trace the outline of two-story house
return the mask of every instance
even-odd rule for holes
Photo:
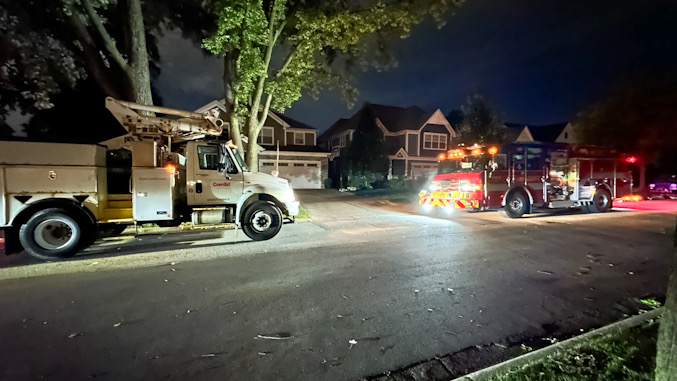
[[[259,172],[279,171],[279,177],[289,179],[294,189],[319,189],[323,188],[328,175],[328,158],[330,153],[319,148],[317,144],[317,129],[295,120],[277,111],[270,110],[267,118],[258,137],[259,153]],[[204,112],[217,108],[220,112],[220,118],[225,121],[223,139],[230,139],[231,133],[224,102],[223,100],[215,100],[195,111]]]
[[[436,171],[438,155],[450,149],[456,133],[446,118],[440,110],[427,111],[415,106],[406,108],[373,104],[367,103],[349,119],[340,119],[321,135],[321,143],[324,148],[332,152],[329,175],[337,185],[347,169],[341,157],[353,139],[355,132],[361,129],[377,129],[381,135],[381,140],[390,160],[389,177],[402,176],[413,178],[424,176],[428,176]]]

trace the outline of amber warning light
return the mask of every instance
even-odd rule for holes
[[[163,167],[169,172],[174,172],[176,170],[176,166],[173,164],[167,164]]]

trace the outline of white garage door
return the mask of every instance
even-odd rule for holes
[[[279,165],[279,177],[290,180],[291,184],[294,189],[322,189],[321,164],[319,161],[290,161],[280,160]],[[261,171],[268,173],[275,169],[275,161],[263,160],[261,163]]]
[[[411,177],[413,178],[430,177],[434,176],[437,172],[438,164],[436,163],[412,163],[411,168]]]

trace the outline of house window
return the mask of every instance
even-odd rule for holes
[[[346,135],[341,135],[339,139],[339,147],[346,147]]]
[[[305,133],[303,132],[294,132],[294,145],[305,145]]]
[[[304,165],[304,163],[294,163],[294,167],[303,167]]]
[[[567,139],[568,139],[568,132],[565,132],[564,134],[564,138]]]
[[[318,164],[316,163],[308,163],[307,166],[310,167],[318,167]]]
[[[278,166],[282,167],[283,166],[288,166],[288,163],[284,163],[280,162],[279,164],[278,162]]]
[[[274,128],[272,127],[263,127],[259,135],[257,142],[262,145],[273,145],[274,143]]]
[[[424,133],[424,142],[423,149],[440,150],[447,150],[447,137],[445,134],[435,133]]]

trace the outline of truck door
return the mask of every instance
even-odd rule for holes
[[[242,194],[244,181],[243,174],[227,150],[219,150],[218,144],[202,142],[192,145],[194,150],[189,161],[191,170],[188,174],[188,183],[187,188],[189,205],[213,205],[236,204]],[[221,155],[225,155],[226,170],[218,171],[221,166],[220,161]]]
[[[549,167],[546,176],[546,194],[550,202],[551,201],[562,201],[569,200],[570,195],[573,193],[572,187],[568,181],[569,166],[568,165],[568,155],[566,150],[560,149],[551,151],[549,158]]]

